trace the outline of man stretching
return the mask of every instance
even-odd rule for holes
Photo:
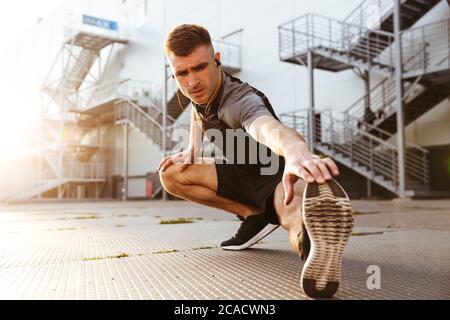
[[[280,225],[288,231],[290,245],[305,261],[301,276],[301,286],[309,297],[331,297],[337,291],[340,279],[342,256],[353,226],[352,210],[348,195],[332,177],[339,175],[337,165],[329,158],[321,158],[313,154],[300,134],[280,122],[268,100],[260,91],[221,70],[220,53],[214,51],[209,33],[202,26],[183,24],[170,31],[165,42],[165,52],[177,83],[183,94],[192,101],[191,123],[189,145],[186,150],[164,157],[158,167],[162,184],[167,192],[190,201],[225,210],[236,215],[243,221],[235,236],[221,244],[222,249],[233,250],[246,249],[265,237]],[[216,148],[215,158],[199,157],[204,135]]]

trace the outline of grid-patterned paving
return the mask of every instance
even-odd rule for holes
[[[286,232],[280,228],[253,249],[240,252],[223,251],[217,247],[218,243],[233,234],[240,223],[220,212],[203,208],[197,212],[186,204],[187,211],[169,207],[155,211],[150,208],[99,208],[88,210],[71,211],[53,210],[38,212],[0,212],[0,299],[306,299],[299,286],[302,262],[289,248]],[[450,230],[395,230],[357,227],[355,231],[375,231],[352,237],[344,255],[342,284],[337,294],[336,299],[450,299]],[[381,289],[368,290],[367,283],[369,276],[367,270],[370,265],[379,266],[381,273]],[[158,224],[161,218],[178,216],[199,218],[192,223],[165,225]]]

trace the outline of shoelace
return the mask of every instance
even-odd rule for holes
[[[236,239],[237,235],[241,232],[244,227],[244,225],[246,221],[246,219],[240,216],[237,217],[241,220],[241,224],[235,235],[231,238]]]

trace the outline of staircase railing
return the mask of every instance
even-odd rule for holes
[[[292,111],[283,113],[279,115],[282,123],[295,130],[300,133],[305,140],[308,141],[309,133],[308,129],[309,117],[309,109],[300,109]]]
[[[405,76],[413,76],[417,74],[422,74],[450,69],[450,19],[448,18],[418,27],[411,28],[402,32],[402,49],[405,52],[403,56],[408,55],[408,52],[420,52],[420,54],[410,54],[411,59],[403,65]],[[424,43],[426,45],[424,50],[420,51],[420,49],[424,47]]]
[[[147,114],[132,101],[130,100],[120,100],[115,103],[114,116],[116,123],[118,123],[121,121],[127,121],[134,126],[161,147],[163,144],[163,128],[161,124]]]
[[[102,179],[106,178],[106,163],[84,163],[64,162],[61,174],[55,174],[54,169],[50,168],[51,167],[43,169],[41,173],[38,172],[15,179],[7,185],[7,191],[3,198],[7,200],[19,199],[21,196],[26,195],[29,197],[28,193],[33,193],[33,190],[39,191],[42,188],[48,186],[55,187],[59,184],[65,183],[67,180],[92,179]]]
[[[403,63],[403,68],[405,73],[417,78],[412,82],[405,81],[404,85],[405,93],[403,99],[405,103],[409,103],[426,89],[420,82],[421,78],[425,73],[443,70],[450,69],[450,19],[446,19],[420,27],[407,30],[403,32],[403,54],[405,59]],[[395,102],[396,98],[395,81],[391,78],[386,78],[371,89],[369,95],[364,95],[347,108],[345,112],[349,116],[357,118],[363,121],[371,123],[375,120],[391,114],[395,111]],[[370,101],[370,112],[366,108],[366,101]]]
[[[396,91],[396,85],[394,79],[390,77],[384,79],[371,89],[369,93],[362,96],[347,108],[344,112],[344,114],[350,117],[356,118],[369,123],[373,123],[375,120],[380,119],[390,114],[395,111]],[[404,103],[408,103],[422,93],[426,88],[417,81],[412,82],[404,82],[404,88],[405,92],[403,98]],[[368,105],[371,110],[367,109],[367,101]]]
[[[78,56],[74,57],[72,66],[71,66],[66,75],[65,80],[61,83],[63,87],[72,90],[77,91],[89,73],[89,71],[97,58],[98,53],[96,51],[85,49],[84,48],[79,52]]]
[[[315,113],[315,128],[314,135],[315,141],[318,145],[326,147],[333,155],[340,154],[349,160],[352,166],[357,167],[365,167],[370,174],[370,178],[373,179],[378,176],[391,183],[393,187],[398,188],[398,149],[395,145],[368,132],[357,127],[353,122],[346,119],[337,119],[332,116],[331,110],[325,110]],[[408,143],[406,153],[406,168],[407,174],[410,179],[409,184],[412,180],[418,185],[427,186],[430,181],[427,156],[428,151],[420,147],[412,145]],[[308,137],[308,109],[287,113],[280,115],[282,121],[287,125],[297,130],[306,138]],[[381,131],[377,134],[392,135],[375,127],[373,129]]]
[[[379,29],[384,17],[392,13],[394,8],[394,4],[393,0],[364,0],[343,20],[347,23],[354,24],[363,27],[371,29]]]
[[[136,100],[141,98],[147,100],[146,103],[149,103],[153,105],[160,105],[161,101],[160,93],[161,87],[151,82],[127,79],[117,80],[119,79],[110,79],[112,80],[105,81],[99,84],[92,85],[81,90],[77,93],[78,105],[81,109],[85,109],[96,106],[100,104],[120,96],[127,98]]]
[[[46,162],[51,170],[52,174],[57,178],[61,178],[62,177],[62,173],[60,165],[58,163],[58,159],[54,159],[57,158],[57,155],[47,152],[43,152],[43,157]]]
[[[143,111],[140,107],[130,100],[120,100],[115,103],[114,118],[116,123],[120,123],[126,121],[130,124],[135,127],[154,142],[162,148],[163,146],[163,136],[164,128],[160,123]],[[171,151],[175,147],[179,146],[177,141],[171,139],[173,138],[178,139],[182,136],[186,135],[189,136],[189,127],[182,124],[172,124],[166,126],[166,145],[167,151]]]
[[[241,69],[241,47],[240,45],[221,40],[212,40],[215,51],[219,51],[221,54],[221,58],[222,66],[226,69],[230,70],[232,72],[236,71]]]
[[[391,166],[386,169],[391,169],[390,173],[395,173],[395,178],[391,176],[392,180],[397,181],[398,172],[397,163],[398,149],[396,145],[386,140],[391,140],[395,137],[390,133],[368,123],[361,123],[364,128],[358,128],[356,124],[358,119],[349,119],[337,120],[333,118],[330,110],[321,113],[321,117],[316,119],[324,120],[330,122],[335,122],[330,126],[335,129],[341,127],[347,134],[347,141],[353,146],[353,150],[357,150],[356,154],[361,153],[366,153],[370,156],[364,160],[368,160],[377,156],[375,153],[379,153],[377,148],[391,151],[386,154],[390,161],[384,159],[384,163]],[[428,151],[422,147],[406,142],[406,155],[405,164],[407,175],[418,183],[424,186],[428,185],[430,181],[428,159],[427,160]],[[374,168],[370,161],[361,162],[370,169]],[[328,131],[327,124],[321,123],[320,128]],[[368,133],[366,128],[369,128],[371,133]],[[390,165],[393,160],[396,164]],[[330,138],[332,139],[335,137],[331,135]],[[364,146],[369,149],[364,150]],[[336,134],[335,130],[332,134]],[[382,163],[381,158],[379,162]],[[350,142],[348,139],[350,136]]]
[[[106,163],[83,163],[69,162],[64,164],[62,172],[62,179],[103,179],[106,177]]]
[[[43,156],[51,170],[47,171],[52,173],[52,179],[60,178],[63,179],[93,179],[104,178],[106,175],[106,164],[97,162],[79,162],[75,159],[64,159],[62,165],[59,163],[58,154],[54,154],[49,152],[44,152]],[[50,177],[45,178],[50,180]]]
[[[113,79],[102,83],[90,86],[85,88],[76,94],[78,103],[77,104],[81,110],[86,110],[102,104],[103,103],[110,102],[118,99],[129,100],[134,102],[142,108],[147,108],[147,113],[161,124],[162,122],[162,91],[161,86],[151,82],[127,79],[119,80]],[[170,115],[166,115],[170,124],[175,121]]]
[[[306,14],[279,26],[279,47],[280,58],[285,60],[299,55],[310,49],[324,48],[338,52],[346,56],[349,60],[362,59],[370,63],[375,63],[393,68],[394,62],[394,38],[393,34],[379,30],[373,30],[363,27],[320,15],[314,14]]]

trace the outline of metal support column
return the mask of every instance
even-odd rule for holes
[[[126,122],[123,126],[124,130],[124,140],[123,153],[124,151],[123,158],[124,165],[123,170],[123,180],[122,197],[122,201],[126,201],[128,197],[128,154],[129,154],[128,150],[129,130],[128,125]]]
[[[44,124],[44,99],[42,91],[40,94],[41,101],[41,105],[39,117],[39,143],[38,164],[38,185],[39,187],[42,183],[43,179],[43,164],[44,140],[43,136]],[[38,199],[42,199],[42,192],[38,192]]]
[[[167,65],[168,64],[164,63],[164,85],[163,89],[162,110],[162,144],[163,156],[166,156],[167,152],[167,146],[166,144],[167,140],[166,136],[167,130],[166,131],[167,125],[167,95],[168,87],[167,83],[168,79],[167,69]],[[163,187],[162,189],[163,195],[163,200],[168,200],[168,196],[166,191]]]
[[[57,161],[58,161],[57,167],[59,171],[57,174],[57,179],[61,179],[64,178],[66,171],[64,167],[64,134],[64,127],[66,104],[65,94],[67,81],[66,77],[65,68],[65,52],[63,49],[62,54],[62,61],[61,65],[62,77],[62,84],[59,88],[59,92],[61,104],[59,110],[59,125],[58,129],[59,129],[58,153],[58,157]],[[63,185],[59,184],[57,190],[57,196],[58,200],[62,200],[63,194],[62,186]],[[67,60],[70,61],[70,56]]]
[[[308,82],[308,102],[309,106],[308,111],[309,109],[308,116],[308,143],[312,152],[313,152],[314,148],[315,134],[315,125],[314,102],[314,75],[313,56],[312,51],[308,50],[307,56],[308,74],[309,77]]]
[[[401,32],[400,9],[400,0],[394,0],[394,34],[396,46],[395,55],[395,71],[396,93],[397,136],[398,158],[398,182],[399,180],[398,189],[400,198],[405,198],[405,143],[404,120],[403,91],[403,87],[402,76],[403,72],[402,63],[402,51]]]
[[[368,177],[366,180],[367,184],[367,197],[368,199],[372,197],[372,186],[371,181]]]
[[[371,107],[370,86],[370,75],[369,71],[364,71],[363,75],[362,79],[363,78],[365,86],[365,91],[364,108],[365,106],[364,115],[364,120],[368,122],[370,121],[367,121],[372,119],[370,119]]]

